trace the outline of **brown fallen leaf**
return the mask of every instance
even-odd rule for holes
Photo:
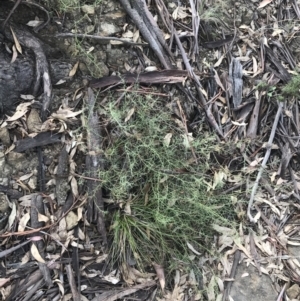
[[[154,262],[152,264],[156,272],[162,291],[164,291],[165,285],[165,279],[164,270],[162,266]]]

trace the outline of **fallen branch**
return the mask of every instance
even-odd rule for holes
[[[163,71],[156,71],[137,74],[127,73],[121,76],[123,77],[117,76],[111,76],[103,77],[99,79],[95,79],[90,81],[89,86],[93,88],[101,88],[113,85],[128,84],[138,83],[155,84],[166,84],[181,83],[185,80],[188,75],[188,72],[183,70],[165,70]]]

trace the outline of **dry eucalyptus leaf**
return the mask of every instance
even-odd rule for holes
[[[152,263],[156,272],[157,276],[159,280],[160,285],[162,290],[164,291],[165,285],[165,279],[164,270],[162,266],[154,262]]]
[[[171,141],[171,139],[173,135],[172,133],[169,133],[165,135],[164,140],[164,145],[168,147],[170,145]]]
[[[46,216],[42,214],[38,213],[38,220],[39,222],[43,222],[47,223],[49,220],[50,219]]]
[[[22,103],[21,104],[17,106],[16,111],[14,115],[10,117],[8,117],[6,121],[13,121],[17,120],[23,116],[28,112],[28,108],[33,102],[34,101],[30,101],[32,102]]]
[[[74,196],[77,197],[79,194],[78,190],[78,186],[77,181],[75,177],[72,177],[71,181],[70,185],[71,183],[71,189]]]
[[[11,64],[14,63],[18,56],[18,54],[15,46],[14,44],[12,48],[13,52],[12,59],[11,60]]]
[[[12,210],[9,217],[8,222],[8,229],[10,229],[12,225],[15,220],[16,216],[16,206],[14,202],[12,204]]]
[[[20,219],[18,227],[18,232],[22,232],[24,231],[27,224],[30,219],[30,214],[28,211],[26,214],[25,213],[21,219]]]
[[[22,53],[22,48],[12,28],[10,27],[13,37],[16,48],[21,55]]]
[[[33,242],[31,248],[31,253],[35,260],[39,261],[37,262],[45,263],[45,261],[41,256],[35,244]]]
[[[77,61],[75,65],[73,67],[69,73],[69,76],[72,77],[76,74],[79,64],[79,61]]]
[[[197,255],[201,256],[200,255],[202,254],[200,253],[194,249],[194,248],[191,244],[187,242],[187,245],[190,250]]]
[[[135,111],[135,110],[134,106],[133,108],[128,111],[130,112],[128,112],[124,122],[126,123],[127,122],[130,120]]]
[[[43,22],[44,21],[35,20],[31,20],[33,21],[29,21],[26,25],[30,27],[36,27],[42,24]]]

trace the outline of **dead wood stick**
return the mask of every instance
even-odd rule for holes
[[[275,134],[279,120],[283,108],[284,102],[279,102],[278,110],[277,111],[270,135],[267,146],[267,150],[265,154],[264,159],[257,175],[254,185],[252,189],[251,196],[248,205],[247,211],[247,215],[250,221],[255,223],[256,221],[252,215],[251,213],[251,209],[253,205],[254,200],[262,174],[265,168],[271,153],[272,144],[275,136]]]
[[[87,38],[102,41],[116,41],[121,42],[125,44],[139,46],[146,46],[149,44],[145,43],[138,43],[129,41],[125,39],[114,37],[104,37],[95,35],[83,34],[64,33],[59,33],[61,34],[56,34],[55,37],[62,38],[66,38],[70,37],[75,38]]]
[[[253,138],[255,138],[257,134],[258,123],[259,117],[259,111],[261,103],[262,96],[260,95],[258,99],[256,100],[255,105],[255,106],[252,113],[247,131],[246,137]]]
[[[101,131],[99,125],[99,118],[97,113],[94,113],[95,97],[93,92],[91,88],[88,88],[88,92],[87,103],[88,107],[87,134],[87,141],[89,153],[86,158],[86,169],[91,177],[95,177],[96,178],[99,171],[103,167],[101,163],[101,157],[102,157],[100,148],[101,144]],[[102,195],[102,187],[97,181],[87,180],[88,198],[88,207],[87,218],[90,223],[93,222],[97,224],[97,229],[101,236],[104,246],[108,245],[107,244],[107,237],[105,225],[104,214],[104,201]]]
[[[169,57],[165,54],[164,53],[163,47],[159,42],[158,44],[157,40],[151,32],[151,28],[148,28],[145,24],[145,20],[147,20],[147,17],[144,10],[142,10],[146,7],[139,7],[139,13],[136,9],[132,8],[131,3],[127,0],[120,0],[121,3],[125,10],[132,19],[140,31],[144,38],[149,44],[152,49],[157,56],[163,66],[167,69],[173,69]],[[140,13],[143,13],[143,16],[140,15]]]
[[[163,84],[182,83],[188,76],[188,72],[184,70],[176,70],[172,70],[154,71],[137,74],[127,73],[121,76],[111,76],[103,77],[99,79],[95,79],[90,81],[89,86],[93,88],[102,88],[113,85],[117,85],[126,83],[127,84],[141,83],[152,84]]]
[[[11,27],[17,37],[20,44],[32,50],[34,53],[36,61],[36,80],[34,85],[33,94],[36,95],[40,88],[41,82],[43,82],[43,108],[42,106],[44,118],[50,104],[52,96],[52,86],[50,78],[50,74],[49,67],[47,59],[40,42],[39,39],[32,35],[30,32],[13,25]],[[4,33],[9,40],[14,40],[10,29],[4,28]]]
[[[80,294],[77,289],[75,281],[74,276],[71,265],[69,264],[67,265],[66,266],[66,271],[69,284],[70,285],[73,298],[74,301],[81,301],[81,297]]]
[[[237,269],[241,255],[241,251],[240,250],[236,250],[234,257],[234,258],[230,274],[230,278],[234,278],[236,274]],[[222,298],[222,301],[223,301],[227,300],[229,294],[232,286],[233,281],[229,281],[231,282],[228,282]]]

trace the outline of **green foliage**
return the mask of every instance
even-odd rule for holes
[[[217,24],[224,24],[224,23],[228,18],[226,14],[225,13],[231,6],[229,1],[215,0],[213,5],[209,4],[205,5],[205,1],[200,1],[199,9],[198,11],[200,18],[200,20],[207,23],[211,22]]]
[[[165,105],[165,100],[157,99],[148,96],[144,97],[128,93],[120,106],[110,103],[105,114],[109,121],[110,132],[109,143],[105,150],[105,168],[99,172],[99,176],[105,188],[110,191],[110,197],[122,207],[112,215],[111,235],[113,240],[112,253],[114,260],[120,259],[124,260],[132,255],[138,264],[149,263],[153,258],[159,262],[164,259],[166,255],[184,257],[188,255],[187,242],[191,243],[196,248],[201,248],[211,232],[210,226],[213,221],[222,224],[228,223],[227,219],[233,212],[230,196],[213,196],[207,189],[206,183],[213,177],[208,163],[211,152],[222,151],[216,138],[212,135],[201,134],[193,139],[186,137],[185,132],[173,119],[170,112]],[[197,163],[193,155],[193,151],[197,158]]]
[[[78,9],[82,6],[86,4],[96,6],[101,4],[102,0],[56,0],[56,5],[58,10],[62,12],[72,12],[72,10],[74,10]]]
[[[300,81],[300,75],[295,75],[297,76],[293,76],[291,80],[282,88],[282,92],[283,96],[290,97],[299,97]]]

